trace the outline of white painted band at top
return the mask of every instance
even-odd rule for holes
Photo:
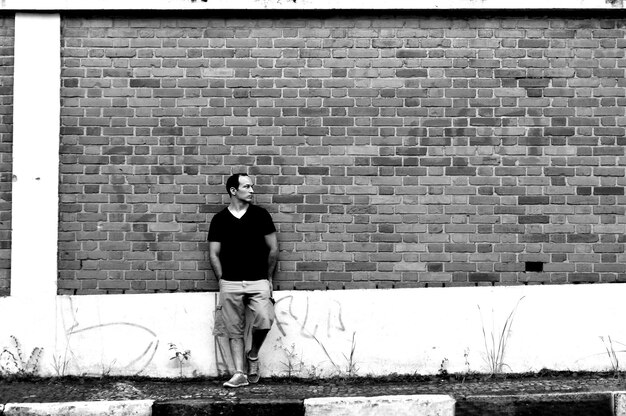
[[[227,1],[219,0],[0,0],[0,10],[43,11],[86,10],[202,10],[263,9],[282,10],[315,9],[376,10],[392,9],[415,10],[498,9],[504,10],[509,9],[539,10],[554,9],[623,9],[624,0],[462,0],[298,0],[231,0]]]

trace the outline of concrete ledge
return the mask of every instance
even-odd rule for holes
[[[508,415],[523,416],[537,416],[541,415],[560,416],[582,415],[589,416],[613,416],[613,410],[614,394],[609,392],[599,392],[595,393],[585,392],[582,393],[521,394],[517,395],[476,395],[458,399],[456,405],[456,416],[504,416]]]
[[[186,416],[209,415],[226,415],[235,416],[239,415],[252,416],[304,416],[305,413],[302,399],[259,398],[255,399],[214,400],[203,399],[185,400],[177,400],[158,402],[153,403],[152,412],[152,416]]]
[[[361,397],[341,397],[306,399],[304,403],[306,416],[326,416],[330,415],[337,416],[384,416],[388,415],[401,416],[455,416],[455,401],[452,397],[445,395],[397,395],[395,396]]]
[[[82,402],[52,403],[23,403],[17,404],[9,403],[5,405],[3,416],[101,416],[105,415],[126,416],[151,416],[153,400],[130,400],[128,401],[104,401]]]
[[[626,392],[613,392],[613,416],[626,416]]]
[[[477,395],[460,398],[456,401],[448,395],[402,395],[367,397],[339,397],[303,399],[260,398],[250,399],[217,400],[203,399],[156,402],[149,400],[107,401],[52,403],[18,403],[0,404],[0,416],[98,416],[102,415],[129,416],[166,416],[227,415],[266,416],[369,416],[387,415],[400,416],[535,416],[548,415],[552,416],[577,414],[588,416],[626,416],[626,392],[598,392],[502,395]]]

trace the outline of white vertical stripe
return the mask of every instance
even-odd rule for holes
[[[13,146],[12,230],[11,277],[11,295],[25,297],[54,297],[56,293],[57,269],[59,164],[60,112],[60,14],[49,14],[17,13],[15,19],[15,38]]]

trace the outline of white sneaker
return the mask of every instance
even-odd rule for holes
[[[223,384],[224,387],[228,387],[233,388],[243,387],[249,385],[248,379],[246,375],[241,372],[236,372],[231,378],[231,379]]]

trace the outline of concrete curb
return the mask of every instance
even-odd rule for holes
[[[0,404],[0,416],[186,416],[217,414],[260,416],[330,416],[376,416],[383,415],[406,416],[467,416],[510,415],[521,416],[583,414],[587,416],[626,416],[626,391],[600,391],[598,392],[556,393],[496,395],[478,395],[455,399],[448,395],[393,395],[369,397],[332,397],[305,399],[283,399],[277,398],[226,400],[203,399],[159,401],[147,400],[103,401],[50,403],[16,403]]]
[[[619,391],[621,392],[613,392],[612,400],[613,416],[626,416],[626,392]]]
[[[45,403],[9,403],[4,406],[3,415],[6,416],[108,416],[151,416],[152,412],[153,400],[130,400],[126,401],[103,401],[81,402]]]
[[[195,416],[204,415],[253,416],[304,416],[305,413],[302,399],[283,399],[277,398],[244,399],[228,400],[200,399],[171,400],[169,401],[155,402],[152,409],[152,416]]]
[[[306,399],[304,403],[306,416],[380,416],[392,415],[397,416],[455,416],[455,401],[451,396],[445,395],[395,395],[393,396],[361,397],[338,397]]]
[[[501,395],[482,395],[468,396],[457,400],[456,409],[456,416],[485,416],[496,415],[500,416],[509,415],[523,416],[538,415],[549,415],[556,416],[560,415],[611,416],[620,414],[615,412],[617,402],[623,403],[621,396],[616,400],[616,392],[605,391],[603,392],[573,392]]]

